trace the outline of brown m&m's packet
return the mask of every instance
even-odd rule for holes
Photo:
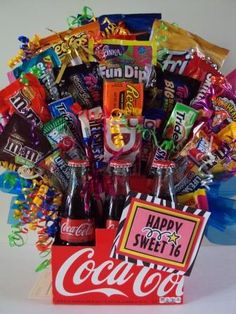
[[[23,164],[32,166],[52,149],[50,144],[46,138],[38,128],[34,126],[28,121],[18,114],[14,113],[0,136],[0,161],[7,161],[14,164]]]

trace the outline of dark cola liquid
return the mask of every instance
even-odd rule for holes
[[[110,220],[119,221],[124,207],[126,196],[124,195],[117,195],[109,198],[107,201],[106,209],[107,213],[107,220]]]
[[[69,245],[74,246],[78,245],[89,246],[94,246],[95,242],[95,226],[94,219],[96,210],[95,208],[96,204],[94,200],[89,196],[87,200],[88,203],[86,205],[86,196],[81,196],[80,193],[75,193],[67,196],[64,205],[64,210],[62,216],[60,232],[61,236],[61,245]],[[82,239],[80,238],[77,243],[73,238],[73,242],[69,239],[65,241],[62,236],[63,229],[68,230],[75,230],[83,225],[87,225],[90,225],[89,235],[83,230],[81,234],[86,238]],[[65,228],[63,223],[66,220],[68,224]],[[93,236],[91,236],[91,227],[94,231],[92,232]]]

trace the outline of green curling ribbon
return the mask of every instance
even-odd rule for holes
[[[45,250],[47,251],[41,252],[39,253],[40,257],[45,258],[50,255],[51,251],[50,253],[50,250]]]
[[[167,36],[165,35],[161,35],[157,36],[157,39],[158,43],[164,42],[167,41]]]
[[[169,28],[167,26],[163,21],[160,26],[160,29],[165,31]]]
[[[43,70],[39,69],[35,64],[31,69],[30,72],[38,78],[40,78],[41,77],[43,72],[41,71]]]
[[[12,247],[16,247],[14,246],[20,247],[24,245],[25,243],[23,236],[21,235],[21,231],[20,226],[18,223],[17,225],[13,225],[12,228],[11,232],[8,236],[9,246]]]
[[[25,73],[21,73],[20,78],[20,82],[24,85],[28,85],[29,84],[29,80],[26,78]]]
[[[51,264],[51,260],[47,259],[45,260],[41,263],[39,264],[35,270],[35,272],[39,272],[44,270]]]
[[[85,6],[82,10],[82,13],[77,15],[77,17],[73,16],[69,16],[67,19],[67,23],[69,28],[78,27],[84,24],[82,23],[85,22],[89,22],[96,19],[94,13],[90,7]]]
[[[158,143],[156,135],[154,130],[146,128],[144,128],[141,124],[137,124],[135,127],[137,132],[142,134],[142,138],[145,140],[152,139],[153,144],[156,146],[158,146]],[[128,129],[132,128],[128,125],[127,118],[125,116],[123,116],[120,118],[120,122]]]
[[[169,49],[165,48],[160,49],[157,53],[157,59],[161,61],[165,59],[166,55],[170,54],[169,53]]]
[[[172,140],[164,140],[160,146],[163,150],[168,151],[170,151],[174,149],[175,147],[174,141]]]

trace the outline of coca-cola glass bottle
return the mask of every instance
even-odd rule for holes
[[[130,190],[129,182],[130,170],[132,164],[130,161],[124,160],[118,159],[120,160],[114,160],[110,162],[110,164],[112,175],[112,186],[110,190],[111,195],[109,195],[107,202],[107,206],[106,229],[117,229],[120,218],[123,210],[126,197]]]
[[[156,197],[174,202],[176,201],[175,194],[175,190],[173,180],[173,171],[175,167],[175,163],[173,161],[167,160],[155,160],[152,164],[152,172],[154,176],[154,188],[153,195]]]
[[[95,228],[93,203],[91,195],[89,191],[88,172],[89,166],[89,162],[86,160],[72,160],[67,163],[71,169],[71,174],[67,193],[62,214],[60,229],[60,238],[65,245],[94,245],[95,241]]]

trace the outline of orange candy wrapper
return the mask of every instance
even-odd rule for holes
[[[141,83],[119,82],[115,82],[107,81],[104,84],[103,96],[104,112],[106,117],[108,117],[112,114],[121,113],[125,114],[127,116],[141,116],[143,105],[143,96],[144,98],[143,84]]]

